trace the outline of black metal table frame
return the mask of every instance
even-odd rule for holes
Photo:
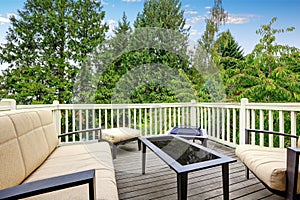
[[[174,136],[168,135],[170,136],[156,136],[140,137],[139,139],[142,143],[142,174],[145,174],[146,158],[146,146],[153,152],[177,173],[177,192],[178,200],[187,200],[188,173],[191,172],[196,171],[222,165],[222,174],[223,190],[223,194],[224,200],[229,200],[229,163],[236,162],[236,159],[234,159],[205,147],[187,140],[178,136]],[[159,138],[159,137],[163,138],[168,137],[173,137],[183,141],[202,150],[219,157],[219,158],[203,162],[196,163],[187,165],[182,165],[172,158],[166,153],[149,141],[148,138]]]

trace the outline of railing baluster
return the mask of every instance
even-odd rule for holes
[[[147,132],[147,108],[144,109],[145,116],[144,119],[145,117],[144,121],[145,125],[144,124],[145,128],[145,135],[146,137],[148,133]]]
[[[255,111],[253,108],[251,111],[251,127],[252,129],[256,129],[255,126],[255,115],[256,117]],[[251,132],[251,144],[255,145],[256,141],[255,140],[255,133],[253,132]]]
[[[86,121],[86,127],[84,128],[89,129],[89,111],[87,108],[85,112],[86,112],[86,118],[85,123]],[[85,140],[89,140],[89,134],[87,131],[86,134]]]
[[[228,108],[226,109],[227,115],[227,141],[230,142],[231,142],[230,137],[230,130],[231,132],[230,125],[230,115],[231,117],[230,113],[230,109]]]
[[[155,122],[154,127],[155,127],[154,131],[154,135],[157,135],[158,124],[157,121],[158,120],[157,117],[158,117],[157,114],[158,116],[157,109],[158,108],[154,108],[154,122],[155,120],[154,124]]]
[[[232,121],[233,125],[233,143],[236,144],[237,143],[236,140],[236,127],[237,129],[236,124],[236,110],[237,109],[233,108],[233,123]]]
[[[110,118],[111,124],[111,128],[114,128],[114,111],[115,110],[111,109],[111,120]]]
[[[82,111],[80,108],[79,113],[79,130],[83,130],[82,127],[82,119],[83,121],[82,115]],[[79,140],[81,143],[82,139],[82,133],[79,133]]]
[[[213,137],[217,137],[218,140],[220,138],[217,136],[216,135],[216,119],[215,110],[216,110],[213,106],[212,111],[212,135]]]
[[[117,109],[117,128],[121,127],[120,126],[120,109]]]
[[[109,128],[108,127],[107,120],[108,115],[107,117],[108,113],[106,108],[105,110],[105,120],[104,118],[105,122],[104,121],[105,125],[105,129]]]
[[[279,132],[285,133],[284,132],[284,113],[283,111],[279,111]],[[282,148],[284,147],[284,136],[279,136],[280,140],[279,143],[280,141],[279,145],[281,149]]]
[[[99,109],[99,117],[98,115],[99,119],[99,126],[101,129],[102,125],[102,120],[101,109]]]
[[[143,109],[139,108],[139,128],[141,132],[142,130],[142,110]]]
[[[269,110],[269,115],[268,113],[269,117],[269,131],[273,131],[273,114],[272,110]],[[269,147],[273,147],[274,146],[273,139],[273,134],[269,134]]]
[[[96,123],[95,125],[96,120],[95,117],[96,119],[95,114],[95,109],[92,109],[92,124],[93,130],[96,126]],[[91,139],[95,140],[96,137],[95,132],[92,132],[92,136],[93,138]]]
[[[226,141],[224,140],[226,140],[225,135],[225,112],[223,107],[221,111],[223,112],[221,112],[222,118],[222,133],[221,131],[222,135],[222,140]]]
[[[167,124],[167,108],[165,108],[167,107],[163,108],[164,112],[164,133],[166,133],[167,129],[168,131]]]
[[[178,110],[178,122],[177,123],[179,127],[181,124],[180,118],[181,116],[180,117],[181,110],[180,112],[181,108],[179,106],[177,112]]]
[[[158,134],[160,134],[158,135],[162,134],[163,127],[162,126],[162,108],[159,108],[159,116],[160,126]]]
[[[150,121],[149,125],[150,131],[150,135],[153,135],[152,128],[153,127],[152,120],[152,108],[150,107],[149,113]]]
[[[296,135],[296,112],[292,111],[290,112],[291,120],[291,125],[290,123],[291,127],[291,135]],[[297,146],[296,141],[296,139],[294,138],[292,138],[291,145],[292,147],[296,147]]]
[[[72,131],[74,132],[76,129],[76,121],[75,117],[76,117],[75,113],[75,109],[73,109],[72,112]],[[75,142],[75,135],[73,135],[72,138],[72,142]]]
[[[260,130],[264,130],[264,111],[263,110],[259,110],[260,112],[260,118],[259,116],[260,122]],[[262,133],[259,134],[260,138],[259,144],[260,143],[259,145],[262,146],[264,146],[264,134]]]
[[[69,132],[69,128],[68,125],[69,127],[68,115],[68,111],[66,108],[65,113],[65,132]],[[66,142],[69,142],[69,136],[66,136]]]
[[[138,128],[137,127],[137,123],[136,120],[137,122],[136,115],[136,108],[134,108],[134,129]]]
[[[123,108],[123,113],[121,114],[123,114],[122,127],[125,127],[126,123],[125,122],[125,108]]]
[[[128,127],[131,128],[131,111],[129,107],[128,110]]]
[[[220,108],[215,108],[217,111],[217,115],[216,124],[217,126],[216,131],[217,139],[220,139]]]
[[[173,126],[176,126],[177,122],[176,124],[176,107],[174,107],[173,110]]]

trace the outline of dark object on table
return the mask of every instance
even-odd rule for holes
[[[184,126],[176,126],[174,127],[168,131],[168,134],[181,136],[182,137],[186,139],[193,139],[193,141],[194,143],[196,139],[200,140],[203,146],[207,146],[207,141],[208,137],[206,133],[206,130],[204,129],[194,127]]]

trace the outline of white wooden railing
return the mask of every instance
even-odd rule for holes
[[[238,103],[198,103],[194,101],[186,103],[145,104],[60,104],[56,100],[53,104],[47,105],[15,105],[15,103],[8,103],[10,100],[5,100],[5,106],[1,100],[0,109],[5,107],[6,111],[9,106],[13,109],[40,109],[44,108],[53,110],[53,116],[55,121],[58,134],[66,132],[99,127],[107,128],[120,127],[130,127],[136,129],[140,129],[143,135],[158,135],[163,134],[169,129],[175,126],[185,125],[199,127],[206,129],[210,139],[214,140],[232,147],[245,142],[245,128],[250,128],[283,132],[295,135],[300,135],[299,131],[300,113],[300,103],[249,103],[247,99],[243,99]],[[281,137],[277,139],[271,135],[267,137],[261,134],[257,135],[251,134],[251,143],[255,143],[262,146],[273,146],[284,147],[286,141]],[[63,142],[75,142],[83,140],[96,139],[94,134],[87,133],[81,134],[77,137],[68,138]],[[291,146],[296,146],[296,142],[294,139],[290,141]]]

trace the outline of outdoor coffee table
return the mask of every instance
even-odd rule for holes
[[[222,165],[223,194],[225,200],[229,200],[229,163],[236,162],[236,159],[234,159],[222,154],[205,147],[182,138],[178,136],[166,135],[168,136],[162,135],[164,136],[156,136],[140,137],[139,139],[142,143],[142,174],[145,174],[146,152],[146,146],[152,151],[169,166],[177,173],[177,187],[178,199],[181,200],[187,199],[187,185],[188,173],[195,171],[209,168]]]

